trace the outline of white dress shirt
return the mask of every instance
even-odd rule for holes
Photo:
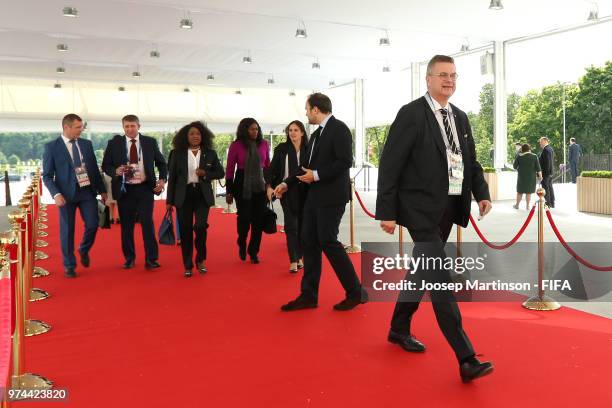
[[[201,155],[201,150],[198,150],[195,156],[191,150],[192,149],[188,149],[188,177],[187,184],[195,183],[199,183],[199,178],[196,173],[196,171],[199,167]]]
[[[73,160],[74,163],[74,159],[72,149],[72,144],[70,143],[71,139],[67,138],[66,136],[62,134],[62,138],[64,142],[70,156]],[[78,138],[76,138],[76,142],[75,143],[79,152],[80,157],[81,159],[81,163],[83,163],[83,156],[78,142]]]

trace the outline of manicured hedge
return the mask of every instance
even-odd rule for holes
[[[581,172],[581,177],[605,178],[612,178],[612,171],[585,171]]]

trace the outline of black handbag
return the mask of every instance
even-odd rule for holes
[[[105,205],[101,200],[97,200],[98,208],[98,224],[99,228],[105,229],[109,229],[111,228],[110,217],[110,212],[108,206]]]
[[[277,215],[274,211],[272,202],[270,200],[266,206],[263,215],[263,232],[267,234],[273,234],[277,232]]]
[[[168,209],[165,214],[162,222],[159,228],[158,234],[159,236],[159,243],[163,245],[175,245],[175,237],[173,225],[173,209]]]

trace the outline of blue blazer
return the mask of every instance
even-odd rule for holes
[[[78,186],[72,159],[61,136],[56,139],[46,144],[44,148],[43,159],[43,172],[42,176],[44,184],[52,196],[61,193],[67,201],[73,200],[76,194]],[[85,164],[92,188],[96,194],[107,192],[106,191],[97,163],[91,141],[86,139],[78,138],[78,144]]]

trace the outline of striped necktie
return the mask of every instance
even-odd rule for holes
[[[441,115],[442,113],[444,127],[449,146],[450,146],[452,152],[455,153],[459,153],[459,150],[454,140],[454,139],[449,118],[449,114],[448,110],[443,108],[444,109],[440,109]]]

